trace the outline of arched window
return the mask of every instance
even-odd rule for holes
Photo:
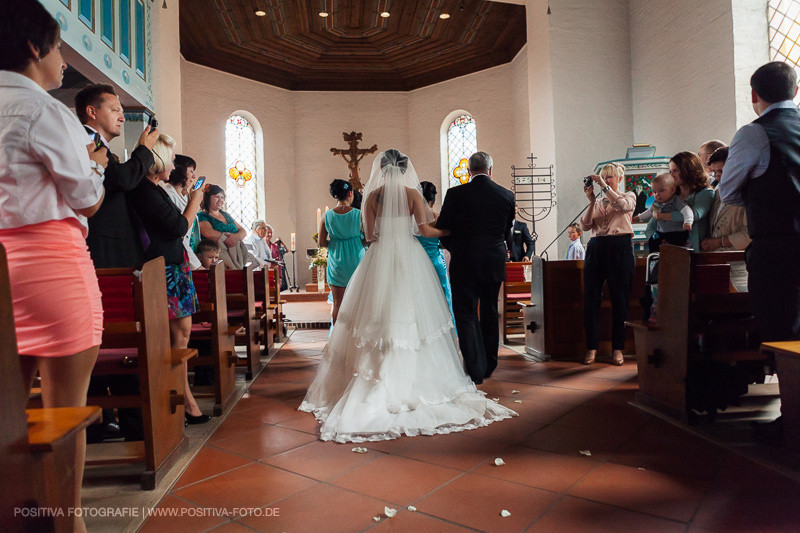
[[[798,66],[800,62],[800,0],[770,0],[768,6],[770,53],[770,59],[774,61],[782,61],[793,65],[799,76],[800,70]],[[794,99],[798,102],[800,95]]]
[[[449,186],[451,187],[467,183],[469,179],[467,165],[469,157],[477,151],[477,137],[475,120],[468,114],[464,113],[457,116],[450,124],[447,131],[447,153]]]
[[[226,210],[236,221],[249,231],[252,224],[258,218],[257,155],[256,132],[248,120],[240,115],[232,115],[227,120],[225,133],[226,151]]]

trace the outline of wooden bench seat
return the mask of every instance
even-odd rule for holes
[[[173,350],[170,345],[170,338],[164,262],[162,257],[145,263],[140,272],[129,269],[100,269],[96,270],[103,299],[104,317],[104,329],[99,362],[93,371],[94,375],[116,375],[125,374],[138,377],[138,394],[90,397],[89,402],[108,408],[141,408],[144,443],[137,448],[141,453],[132,459],[129,454],[117,457],[118,463],[139,462],[145,464],[140,480],[142,489],[152,490],[179,454],[178,450],[184,442],[184,402],[186,361],[198,354],[194,349]],[[114,443],[89,444],[87,451],[87,464],[107,464],[113,462]]]
[[[506,267],[506,276],[498,295],[498,309],[500,321],[499,325],[501,338],[504,343],[509,342],[509,335],[518,334],[524,335],[524,320],[522,308],[517,304],[521,302],[531,302],[531,283],[525,281],[524,268],[531,263],[517,262],[507,262]]]
[[[28,395],[23,381],[15,331],[6,252],[0,244],[0,398],[0,471],[3,477],[0,486],[0,529],[12,533],[34,531],[66,533],[74,531],[73,518],[66,513],[76,502],[75,456],[78,439],[85,439],[83,430],[101,417],[101,411],[97,406],[41,409],[25,409],[28,402]],[[64,510],[62,516],[32,517],[20,514],[19,509],[47,508]]]
[[[774,355],[779,382],[779,387],[781,402],[781,415],[783,423],[784,437],[784,444],[797,450],[800,446],[800,341],[784,341],[780,342],[763,342],[760,348],[763,353]]]
[[[202,345],[207,352],[191,361],[191,366],[207,365],[212,367],[214,378],[213,392],[209,395],[215,399],[214,416],[220,416],[234,398],[235,388],[235,368],[237,360],[234,351],[233,338],[238,328],[229,326],[225,284],[224,264],[220,262],[206,270],[193,270],[193,279],[200,306],[199,310],[192,317],[192,327],[190,344],[198,348]],[[195,397],[207,397],[206,393],[194,393]]]
[[[283,304],[286,302],[280,299],[280,266],[275,266],[268,271],[269,279],[269,307],[272,311],[273,315],[273,333],[275,342],[284,342],[286,337],[285,324],[285,316],[283,312]]]
[[[255,294],[254,265],[249,263],[246,267],[236,270],[225,270],[225,285],[228,320],[230,326],[235,328],[237,332],[244,328],[242,333],[234,336],[236,346],[246,346],[246,359],[237,359],[237,365],[245,367],[245,379],[250,380],[259,373],[263,366],[261,362],[261,352],[259,348],[259,341],[260,321],[255,308]]]

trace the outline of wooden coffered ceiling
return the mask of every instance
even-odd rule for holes
[[[485,0],[185,0],[180,3],[180,39],[182,55],[189,61],[258,81],[292,90],[407,91],[509,62],[526,43],[525,6]],[[322,10],[330,14],[325,18],[318,16]],[[450,14],[450,19],[440,19],[442,13]],[[391,13],[388,18],[380,17],[383,11]],[[255,11],[264,11],[266,16],[256,16]]]

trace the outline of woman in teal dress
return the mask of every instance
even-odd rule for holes
[[[218,243],[220,247],[220,258],[228,269],[241,269],[248,263],[252,262],[258,265],[258,260],[250,254],[243,241],[247,234],[246,230],[240,225],[226,212],[222,210],[225,200],[225,194],[223,189],[216,185],[208,185],[204,190],[203,200],[201,206],[202,211],[197,216],[202,237]]]
[[[443,251],[440,246],[440,242],[438,238],[428,238],[417,235],[417,238],[427,253],[437,273],[446,298],[454,325],[455,321],[453,311],[451,286]],[[422,195],[432,209],[433,207],[437,192],[436,186],[432,182],[424,181],[420,183],[422,190]],[[438,212],[433,214],[438,218]]]
[[[331,289],[333,300],[332,322],[335,324],[347,284],[365,252],[362,240],[361,221],[361,211],[350,206],[353,200],[354,192],[353,186],[345,180],[337,179],[330,184],[330,193],[338,202],[336,207],[326,212],[324,217],[320,224],[318,241],[320,246],[328,247],[327,282]]]

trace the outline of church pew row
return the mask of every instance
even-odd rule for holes
[[[100,269],[96,270],[102,295],[104,314],[104,332],[98,361],[93,371],[93,375],[128,375],[138,379],[138,394],[89,397],[89,403],[106,408],[141,408],[144,441],[94,444],[88,446],[87,465],[131,463],[144,463],[144,470],[140,479],[142,490],[153,490],[164,473],[179,455],[178,450],[184,442],[184,404],[186,361],[198,354],[194,349],[173,350],[170,345],[170,338],[164,262],[162,257],[145,263],[140,272],[129,269]]]
[[[280,296],[280,266],[275,266],[269,270],[269,289],[270,307],[273,313],[273,332],[275,342],[282,342],[286,339],[285,330],[285,318],[282,306],[284,302]]]
[[[275,342],[275,326],[273,322],[275,319],[275,309],[270,304],[271,287],[270,286],[270,275],[271,268],[266,268],[254,272],[256,311],[260,323],[259,342],[263,347],[262,355],[269,355],[270,351],[274,346]]]
[[[583,278],[584,261],[558,260],[548,261],[533,255],[531,266],[531,303],[524,308],[526,344],[526,354],[535,359],[575,360],[582,357],[586,350],[583,315],[584,309]],[[603,291],[600,313],[600,341],[598,353],[602,356],[611,356],[611,324],[612,310],[607,286]],[[636,258],[635,270],[629,301],[629,317],[642,317],[641,300],[645,281],[645,258]],[[629,331],[626,341],[624,353],[629,354],[634,352],[634,335]]]
[[[235,368],[237,360],[234,352],[233,341],[234,332],[229,328],[225,284],[225,265],[219,262],[208,270],[196,270],[192,272],[193,280],[199,303],[199,310],[192,317],[192,328],[190,346],[198,348],[199,356],[190,361],[190,367],[204,365],[213,367],[214,382],[212,396],[215,402],[213,415],[220,416],[234,398],[235,388]],[[209,395],[195,392],[195,398],[208,396]]]
[[[245,360],[237,359],[237,365],[245,367],[245,380],[252,380],[260,371],[263,366],[261,362],[259,344],[260,321],[256,312],[255,297],[254,264],[249,264],[241,269],[225,270],[225,286],[229,324],[231,330],[235,332],[235,346],[246,346],[246,356]]]
[[[501,286],[498,296],[499,325],[501,338],[505,344],[509,342],[508,336],[514,334],[524,334],[524,323],[522,307],[518,303],[530,302],[531,296],[531,282],[525,280],[524,269],[530,263],[516,262],[507,262],[505,279]]]
[[[730,281],[730,263],[744,260],[744,252],[694,252],[688,248],[666,245],[661,248],[659,262],[658,294],[655,326],[631,319],[627,324],[635,331],[639,387],[637,401],[674,417],[693,423],[702,412],[712,419],[718,409],[723,409],[747,392],[748,383],[763,381],[764,356],[759,353],[755,326],[747,292],[736,292]]]
[[[22,376],[15,332],[6,250],[0,244],[0,397],[0,470],[3,474],[3,480],[0,484],[0,529],[12,533],[34,531],[66,533],[73,531],[73,516],[67,512],[76,503],[74,460],[78,438],[85,438],[81,431],[100,417],[100,408],[92,406],[76,408],[25,409],[28,399]],[[38,517],[38,508],[63,511]]]
[[[800,448],[800,341],[765,342],[761,346],[762,353],[774,355],[778,375],[781,404],[781,415],[784,433],[784,444],[796,450]]]

